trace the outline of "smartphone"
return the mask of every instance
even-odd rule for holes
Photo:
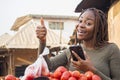
[[[85,59],[85,58],[83,50],[81,46],[79,45],[73,45],[69,47],[73,60],[77,61],[76,57],[73,55],[72,51],[73,51],[79,55],[79,57],[83,59],[84,61]]]

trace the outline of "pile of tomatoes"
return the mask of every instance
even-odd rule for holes
[[[85,72],[84,74],[79,72],[79,71],[76,70],[74,71],[67,70],[65,67],[61,66],[59,67],[52,73],[47,74],[43,74],[43,76],[47,76],[50,80],[103,80],[100,78],[101,77],[97,75],[90,71]]]
[[[54,72],[44,73],[43,71],[42,76],[50,78],[48,79],[51,80],[103,80],[100,78],[101,77],[97,75],[90,71],[84,72],[86,73],[81,73],[78,71],[77,70],[73,71],[67,70],[68,69],[63,66],[59,66]],[[14,77],[16,76],[11,75],[7,75],[5,78],[5,80],[19,80],[21,79]],[[27,80],[34,80],[34,76],[30,75],[28,75],[26,79]]]

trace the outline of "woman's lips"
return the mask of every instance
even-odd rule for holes
[[[85,35],[86,33],[86,31],[82,30],[77,30],[77,34],[80,35]]]

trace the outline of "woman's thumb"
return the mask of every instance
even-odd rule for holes
[[[44,26],[44,21],[42,17],[41,16],[40,22],[42,27],[43,26],[44,28],[45,24]]]

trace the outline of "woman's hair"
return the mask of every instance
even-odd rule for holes
[[[98,9],[94,8],[89,8],[84,10],[83,10],[80,15],[81,16],[84,12],[88,10],[92,11],[95,17],[94,28],[93,37],[92,44],[95,48],[103,46],[108,43],[108,28],[107,17],[105,13]],[[78,41],[76,42],[82,42],[80,41],[76,40]]]

